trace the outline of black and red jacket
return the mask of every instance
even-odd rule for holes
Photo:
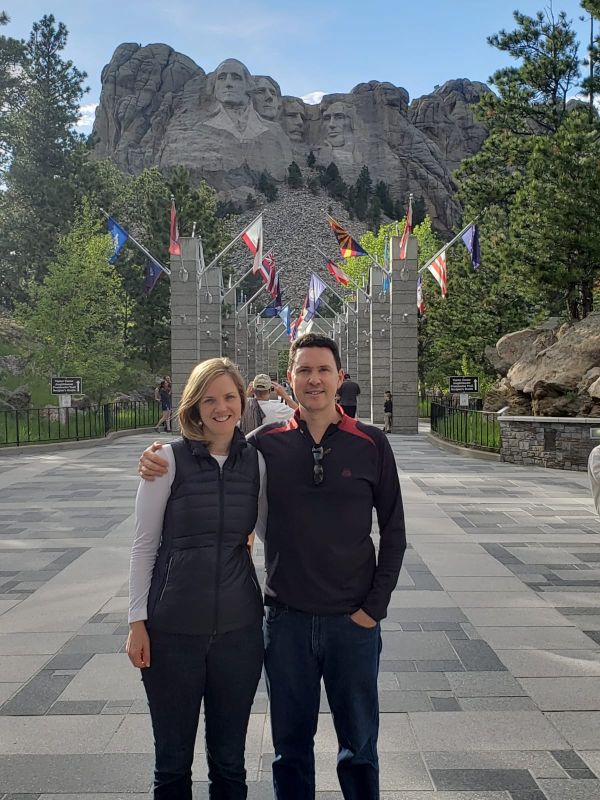
[[[289,422],[266,425],[251,434],[247,439],[264,455],[267,471],[268,517],[265,539],[266,582],[265,601],[268,605],[283,605],[312,614],[332,614],[351,613],[361,608],[377,621],[385,618],[391,594],[396,585],[406,547],[404,515],[396,464],[389,442],[381,430],[342,414],[340,423],[330,425],[320,443],[324,448],[322,484],[314,485],[312,448],[315,443],[297,410]],[[377,514],[380,537],[378,560],[371,535],[373,507]]]

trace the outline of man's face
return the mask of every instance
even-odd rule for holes
[[[279,96],[275,87],[270,81],[263,77],[256,78],[256,88],[254,93],[256,108],[259,114],[265,118],[272,120],[278,115],[281,104]]]
[[[222,63],[218,68],[215,83],[215,97],[225,106],[230,107],[245,106],[248,102],[248,89],[246,77],[240,64],[232,60],[229,60]]]
[[[283,123],[290,139],[297,141],[302,140],[304,133],[304,117],[302,113],[302,107],[297,103],[289,103],[284,106],[283,117]]]
[[[323,120],[326,128],[328,142],[334,147],[340,147],[344,145],[346,140],[345,130],[347,126],[347,122],[348,118],[346,112],[342,103],[333,103],[326,111],[323,116]]]
[[[287,374],[297,400],[300,406],[310,412],[333,411],[335,407],[335,395],[343,379],[343,371],[337,369],[333,353],[326,347],[306,347],[297,350],[292,368]]]

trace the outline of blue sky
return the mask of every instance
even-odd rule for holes
[[[70,34],[67,55],[88,74],[89,93],[83,101],[91,112],[100,95],[100,72],[121,42],[165,43],[188,56],[208,72],[227,56],[241,59],[254,74],[270,74],[280,83],[283,93],[304,97],[314,92],[348,92],[355,84],[373,79],[389,81],[407,89],[412,98],[431,92],[435,85],[456,77],[487,82],[493,71],[510,62],[506,56],[488,45],[485,37],[504,28],[513,29],[513,9],[532,15],[552,6],[556,14],[563,9],[573,21],[582,41],[589,37],[589,22],[578,21],[583,12],[578,0],[384,0],[228,0],[219,3],[205,0],[108,0],[56,0],[47,4],[34,0],[0,3],[11,18],[11,24],[1,32],[17,37],[27,37],[33,21],[50,12],[67,25]]]

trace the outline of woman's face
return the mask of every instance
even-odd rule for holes
[[[204,433],[209,440],[217,438],[221,440],[233,436],[234,429],[241,417],[242,409],[241,399],[237,386],[231,377],[226,374],[215,378],[208,384],[198,406],[201,420],[202,420]]]

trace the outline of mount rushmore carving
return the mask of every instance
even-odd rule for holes
[[[310,150],[323,167],[334,161],[345,181],[354,183],[363,165],[367,165],[374,181],[386,181],[396,196],[406,198],[409,192],[424,198],[428,213],[440,228],[449,229],[460,213],[454,197],[451,173],[465,157],[478,151],[486,131],[473,117],[470,107],[487,88],[484,84],[459,79],[448,82],[430,94],[410,102],[407,91],[390,83],[374,81],[357,85],[350,93],[325,95],[320,104],[308,105],[298,98],[282,95],[278,83],[269,76],[252,76],[245,65],[233,58],[226,59],[209,75],[189,58],[162,44],[120,44],[102,74],[102,90],[93,132],[96,156],[111,159],[126,172],[135,173],[154,165],[167,172],[179,164],[188,168],[195,179],[204,178],[226,198],[242,200],[253,190],[262,171],[267,170],[278,182],[284,179],[288,165],[294,160],[303,168]]]

